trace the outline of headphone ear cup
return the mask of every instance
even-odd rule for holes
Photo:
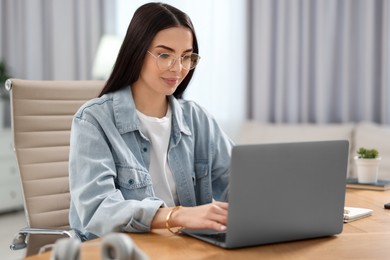
[[[56,241],[53,248],[51,255],[51,260],[79,260],[80,258],[80,246],[81,242],[77,239],[67,238],[61,238]]]
[[[135,245],[133,241],[128,235],[120,233],[112,233],[107,235],[102,238],[101,247],[101,252],[102,260],[144,260],[148,259],[146,255]]]

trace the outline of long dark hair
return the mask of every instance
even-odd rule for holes
[[[99,96],[106,94],[131,85],[137,81],[143,65],[146,53],[152,41],[157,33],[162,30],[173,27],[184,26],[191,30],[193,38],[193,44],[192,48],[194,53],[199,53],[198,44],[194,28],[192,22],[187,14],[172,6],[162,3],[148,3],[138,8],[135,13],[130,23],[124,40],[120,49],[112,72]],[[189,71],[188,75],[182,81],[173,94],[177,98],[181,98],[191,79],[195,69]]]

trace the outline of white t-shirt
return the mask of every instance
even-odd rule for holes
[[[178,204],[178,200],[175,182],[167,160],[167,154],[171,130],[171,122],[172,120],[170,107],[168,105],[168,110],[166,116],[161,118],[151,117],[144,114],[137,110],[138,115],[141,123],[140,130],[149,140],[151,144],[150,151],[150,159],[149,172],[152,178],[153,188],[157,197],[163,200],[168,207],[172,207]]]

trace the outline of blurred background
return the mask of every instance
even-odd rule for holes
[[[196,29],[202,58],[184,98],[196,101],[208,110],[229,134],[233,134],[240,122],[248,120],[264,123],[281,124],[342,124],[368,121],[383,125],[390,125],[390,28],[389,24],[390,4],[388,0],[199,0],[166,0],[165,2],[179,8],[190,16]],[[106,79],[110,72],[128,25],[135,10],[141,5],[151,1],[133,0],[68,0],[0,0],[0,95],[1,133],[0,212],[6,213],[23,208],[13,153],[10,127],[8,94],[3,87],[3,83],[8,77],[37,80],[71,80]],[[10,225],[0,217],[0,231]],[[22,221],[16,222],[15,233]],[[8,238],[14,234],[1,234]],[[2,256],[4,247],[2,243],[0,250]]]
[[[390,123],[389,58],[389,0],[368,1],[364,0],[260,0],[256,1],[230,0],[170,0],[166,1],[189,14],[196,28],[200,46],[201,62],[197,68],[195,77],[185,97],[194,100],[205,106],[222,124],[236,120],[251,119],[264,122],[287,123],[304,123],[355,122],[365,120],[386,124]],[[134,0],[108,0],[92,1],[0,0],[1,23],[0,60],[6,64],[9,76],[26,79],[48,79],[63,80],[104,78],[109,74],[119,46],[134,12],[139,6],[150,1]]]

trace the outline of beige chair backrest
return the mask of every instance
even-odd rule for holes
[[[104,81],[39,81],[12,79],[11,94],[11,116],[15,151],[20,174],[25,206],[25,210],[28,226],[35,228],[50,228],[69,229],[68,213],[70,204],[68,173],[69,143],[71,124],[73,116],[80,106],[91,98],[97,97],[104,85]],[[32,235],[29,240],[27,251],[27,255],[33,254],[43,245],[54,242],[52,236]]]

